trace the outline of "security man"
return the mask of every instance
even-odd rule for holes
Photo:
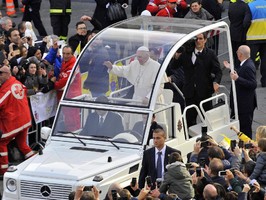
[[[68,30],[68,26],[70,22],[71,18],[71,0],[49,0],[50,2],[50,13],[51,25],[53,28],[53,34],[57,35],[62,40],[67,40]]]

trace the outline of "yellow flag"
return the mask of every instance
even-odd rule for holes
[[[81,42],[80,40],[79,44],[76,49],[74,53],[74,56],[77,58],[81,51]]]

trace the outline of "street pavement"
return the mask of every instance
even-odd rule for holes
[[[68,36],[74,35],[76,31],[75,29],[75,25],[79,20],[82,15],[87,15],[92,16],[95,8],[95,1],[93,0],[71,0],[72,4],[72,9],[71,22],[69,26],[69,32]],[[258,69],[257,72],[257,79],[258,85],[257,92],[258,108],[255,110],[253,124],[252,128],[253,130],[253,135],[254,135],[257,127],[261,125],[266,125],[266,88],[262,88],[260,84],[260,73]],[[50,24],[49,9],[49,1],[44,0],[42,3],[40,14],[44,25],[48,34],[52,34],[52,28]],[[224,85],[229,89],[230,89],[230,78],[228,73],[225,69],[223,78],[222,83]],[[17,12],[18,18],[13,19],[16,24],[17,24],[21,21],[23,13]],[[131,16],[130,13],[130,4],[126,11],[129,18]],[[92,25],[88,22],[87,23],[89,29],[92,29]],[[2,181],[0,181],[0,190],[2,193]],[[226,10],[223,14],[223,16],[227,16],[227,9]],[[229,2],[225,2],[225,8],[227,8],[228,3]],[[3,16],[5,15],[5,11],[3,10],[2,9]],[[245,101],[244,98],[243,101]]]

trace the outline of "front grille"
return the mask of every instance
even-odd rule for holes
[[[43,182],[38,182],[21,180],[21,197],[24,198],[40,200],[40,199],[59,200],[67,200],[68,198],[68,196],[72,190],[72,186],[68,185],[59,184]]]

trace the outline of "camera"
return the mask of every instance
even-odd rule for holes
[[[131,186],[134,187],[136,186],[136,179],[137,181],[136,177],[133,177],[131,182]]]
[[[160,188],[162,181],[163,181],[162,178],[157,178],[156,180],[157,188]]]
[[[83,189],[83,191],[92,191],[93,186],[85,186]]]
[[[204,142],[201,142],[201,148],[205,148],[204,147],[206,148],[211,145],[210,142],[206,141],[202,141]]]
[[[249,149],[254,147],[252,143],[248,143],[244,145],[244,147],[245,149]]]
[[[236,140],[231,140],[230,145],[231,150],[234,151],[234,150],[236,146]]]
[[[117,192],[116,190],[111,190],[112,198],[113,200],[117,200],[118,199]]]
[[[150,187],[152,186],[152,181],[150,176],[148,176],[144,179],[146,179],[147,186]]]
[[[195,48],[195,38],[193,38],[189,40],[183,45],[187,53],[193,52]]]
[[[239,140],[238,144],[239,148],[244,148],[244,141],[240,140]]]
[[[206,161],[204,157],[203,157],[199,159],[199,165],[204,168],[206,163]]]
[[[201,167],[197,167],[196,170],[196,175],[197,177],[201,177]]]
[[[226,175],[226,171],[219,171],[218,174],[218,176],[225,176]]]
[[[192,164],[193,163],[187,163],[185,164],[187,169],[189,169],[193,167]]]

